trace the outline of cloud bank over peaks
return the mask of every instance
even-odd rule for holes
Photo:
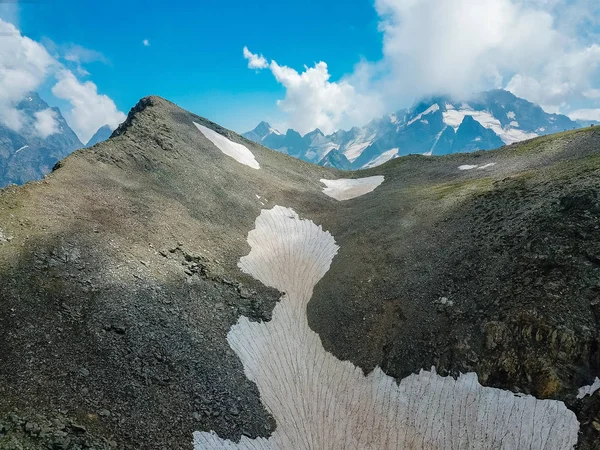
[[[64,61],[74,63],[80,68],[82,63],[93,61],[106,61],[101,53],[75,45],[70,45],[62,57],[50,54],[44,45],[25,36],[12,24],[0,19],[0,75],[0,123],[17,132],[27,125],[25,117],[15,106],[30,93],[46,83],[56,83],[52,90],[56,97],[68,100],[72,108],[65,112],[65,117],[82,142],[86,142],[101,126],[107,124],[114,128],[126,118],[125,114],[119,111],[113,101],[105,95],[99,94],[96,85],[90,81],[80,82],[72,71],[65,66]],[[60,132],[54,111],[46,110],[37,114],[33,128],[41,137]],[[80,74],[84,75],[88,72],[77,70]]]
[[[280,109],[287,114],[290,126],[304,130],[322,127],[329,131],[344,125],[360,125],[376,116],[375,112],[387,112],[406,106],[419,97],[444,94],[463,99],[476,92],[494,88],[505,88],[518,96],[539,104],[548,111],[568,113],[576,107],[590,109],[600,106],[600,46],[596,44],[600,6],[590,0],[487,0],[479,3],[469,0],[375,0],[382,39],[382,59],[378,61],[360,61],[354,71],[336,82],[330,81],[326,63],[322,62],[300,73],[245,50],[244,55],[253,69],[269,69],[286,90],[286,97],[279,102]],[[337,111],[346,109],[341,118]]]
[[[96,85],[92,81],[80,82],[70,70],[62,70],[57,75],[58,82],[52,89],[53,96],[70,102],[72,108],[64,114],[66,118],[82,142],[87,142],[101,126],[108,125],[114,130],[127,116],[118,110],[114,102],[107,96],[98,93]]]

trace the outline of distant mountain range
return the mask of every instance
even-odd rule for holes
[[[113,130],[111,129],[109,125],[104,125],[94,134],[86,144],[86,147],[90,147],[106,140],[111,136]]]
[[[481,93],[467,101],[458,101],[446,96],[437,96],[421,100],[410,108],[397,111],[384,118],[377,119],[362,127],[355,127],[348,131],[340,130],[330,135],[326,135],[317,129],[303,136],[291,128],[284,134],[262,121],[254,130],[243,134],[246,138],[270,148],[316,164],[346,170],[374,167],[396,157],[409,154],[440,155],[491,149],[538,136],[586,126],[586,124],[575,122],[564,115],[547,113],[540,107],[505,90],[494,90]]]
[[[52,108],[40,98],[37,93],[32,92],[17,105],[17,109],[22,115],[23,125],[19,133],[0,123],[0,188],[12,183],[17,184],[22,184],[28,181],[41,178],[46,174],[50,172],[55,163],[83,145],[67,123],[58,108]],[[53,133],[41,132],[36,127],[41,114],[48,116],[58,124]]]
[[[31,92],[15,107],[21,113],[23,126],[17,132],[0,123],[0,189],[12,183],[20,185],[32,180],[40,179],[51,171],[56,163],[74,151],[84,146],[63,117],[59,108],[50,106],[35,92]],[[112,130],[107,126],[103,126],[85,146],[90,146],[109,138]],[[55,121],[56,126],[49,125],[47,130],[40,129],[40,122],[45,119],[47,124]]]

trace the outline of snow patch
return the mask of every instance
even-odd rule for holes
[[[515,119],[516,116],[514,112],[512,111],[508,111],[506,115],[508,119]]]
[[[326,195],[340,201],[352,199],[366,194],[371,192],[379,186],[384,180],[384,176],[371,176],[371,177],[352,179],[338,179],[334,180],[322,179],[319,181],[327,186],[322,190]]]
[[[28,145],[24,145],[15,152],[15,155],[29,147]]]
[[[265,407],[275,418],[277,426],[271,437],[251,439],[243,435],[238,443],[219,438],[214,432],[194,432],[194,450],[300,450],[317,449],[372,450],[491,449],[532,449],[563,450],[576,445],[579,426],[576,416],[561,401],[540,400],[528,395],[518,396],[509,391],[481,386],[475,373],[460,375],[457,379],[437,375],[434,368],[408,376],[398,383],[377,367],[367,376],[349,361],[340,361],[324,349],[319,336],[308,325],[306,310],[316,284],[327,272],[339,248],[331,234],[307,219],[301,219],[294,210],[276,205],[272,210],[263,210],[247,237],[251,252],[239,260],[240,269],[265,284],[285,293],[274,309],[270,322],[253,322],[242,316],[228,333],[227,341],[242,362],[246,376],[256,384]]]
[[[407,123],[407,126],[409,126],[413,123],[420,119],[424,116],[438,111],[440,108],[438,104],[434,104],[427,109],[423,112],[419,114]]]
[[[462,165],[457,168],[460,170],[469,170],[476,169],[480,170],[488,168],[493,166],[497,164],[493,162],[494,163],[489,163],[482,165]]]
[[[596,391],[600,390],[600,378],[596,377],[594,382],[590,385],[579,388],[578,392],[577,399],[581,399],[585,397],[587,395],[592,396]]]
[[[340,150],[346,157],[350,162],[354,162],[362,153],[365,149],[371,145],[376,136],[376,134],[371,131],[361,130],[360,134],[354,139],[344,144],[340,149]]]
[[[362,166],[362,169],[372,168],[380,165],[388,161],[397,157],[398,156],[399,148],[393,148],[383,153],[366,164]]]
[[[526,132],[522,130],[509,127],[503,128],[499,120],[486,111],[476,111],[467,105],[463,105],[460,110],[448,110],[443,113],[443,120],[448,126],[452,126],[456,131],[466,116],[470,116],[485,128],[490,129],[506,144],[510,144],[539,136],[536,133]]]
[[[193,122],[194,124],[202,134],[214,144],[224,154],[231,157],[240,163],[255,169],[259,169],[260,167],[253,154],[248,148],[241,144],[233,142],[224,136],[210,129],[195,122]]]
[[[325,136],[321,134],[317,134],[312,140],[309,146],[309,150],[305,152],[305,157],[311,161],[318,162],[330,152],[330,151],[339,149],[339,144],[334,143],[330,139]]]

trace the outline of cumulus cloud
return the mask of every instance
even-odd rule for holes
[[[20,7],[18,1],[9,2],[3,1],[5,2],[0,2],[0,19],[8,22],[18,27],[19,26],[20,12]]]
[[[126,118],[125,114],[119,111],[112,99],[105,95],[99,94],[96,86],[92,81],[80,82],[71,71],[64,69],[57,74],[58,82],[51,90],[55,97],[69,101],[72,108],[64,114],[66,118],[82,142],[87,142],[99,128],[107,124],[114,130]]]
[[[20,131],[24,124],[24,117],[15,107],[16,103],[23,99],[27,93],[38,88],[51,72],[56,63],[43,46],[36,42],[20,34],[14,25],[0,20],[0,75],[0,122],[15,131]]]
[[[125,119],[125,115],[117,109],[114,103],[109,97],[98,93],[96,85],[90,81],[83,83],[79,81],[72,71],[67,69],[62,61],[76,64],[78,73],[82,74],[81,64],[96,61],[108,62],[101,53],[76,45],[71,45],[60,48],[52,43],[51,47],[57,52],[53,57],[43,45],[23,35],[14,25],[0,19],[0,95],[0,123],[17,132],[21,131],[25,126],[32,127],[39,136],[47,136],[58,132],[58,124],[52,109],[38,112],[33,123],[29,123],[23,113],[16,109],[17,103],[24,99],[28,93],[37,89],[44,83],[54,78],[58,81],[52,91],[56,97],[68,100],[73,108],[65,114],[70,126],[85,143],[97,129],[106,124],[114,128]]]
[[[331,82],[327,64],[323,62],[316,63],[313,68],[305,66],[303,72],[299,72],[292,68],[280,65],[275,61],[268,62],[265,57],[253,54],[244,46],[244,56],[249,60],[248,67],[256,69],[269,69],[277,81],[286,88],[285,98],[278,101],[278,106],[287,116],[287,123],[301,133],[306,133],[318,128],[326,134],[331,133],[343,126],[348,126],[367,121],[377,114],[381,112],[381,105],[377,96],[370,97],[360,94],[353,85],[347,81]]]
[[[268,67],[268,61],[262,55],[252,54],[247,47],[243,47],[243,54],[244,58],[248,60],[248,68],[253,69],[264,69]]]
[[[379,28],[382,35],[382,59],[378,61],[360,61],[353,72],[338,82],[326,81],[332,85],[339,85],[341,91],[361,99],[369,99],[374,103],[384,103],[384,110],[392,110],[408,104],[418,97],[435,94],[447,94],[462,98],[479,91],[494,88],[505,88],[552,111],[569,111],[572,105],[600,98],[600,46],[596,44],[600,27],[600,6],[595,0],[489,0],[477,2],[469,0],[374,0],[379,19]],[[310,102],[297,94],[297,83],[284,84],[285,77],[278,77],[279,81],[289,90],[281,104],[286,112],[293,111],[297,117],[327,108],[315,104],[327,105],[331,100],[330,95],[321,95],[323,83],[306,83]],[[267,68],[267,61],[262,57],[243,50],[251,68]],[[323,73],[323,65],[313,70]],[[302,75],[309,77],[307,69]],[[333,118],[334,127],[339,122]],[[274,63],[268,66],[273,71]]]
[[[142,42],[143,46],[148,47],[150,46],[150,41],[148,39],[144,39]]]
[[[370,97],[360,94],[353,85],[346,81],[331,82],[326,62],[320,62],[310,68],[305,66],[305,71],[300,73],[293,69],[285,66],[281,66],[272,60],[269,67],[276,80],[286,88],[286,94],[284,99],[278,101],[279,108],[286,113],[290,124],[301,133],[305,133],[317,128],[327,134],[333,132],[343,126],[366,122],[381,111],[381,106],[377,97]]]
[[[64,54],[64,58],[68,61],[79,63],[87,63],[99,61],[100,62],[107,63],[107,59],[102,53],[95,50],[85,48],[79,45],[72,44],[66,47]]]
[[[44,139],[51,135],[56,134],[60,132],[60,127],[57,118],[57,113],[50,108],[34,113],[35,120],[34,127],[36,134],[43,139]]]
[[[573,120],[592,121],[600,122],[600,109],[581,109],[579,110],[575,110],[567,115]]]

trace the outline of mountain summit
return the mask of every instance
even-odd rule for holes
[[[35,92],[31,92],[18,104],[16,108],[21,118],[21,126],[18,132],[0,123],[0,188],[12,183],[17,184],[22,184],[32,180],[39,179],[50,172],[55,163],[77,149],[83,147],[76,135],[68,125],[58,108],[52,108]]]
[[[374,167],[396,157],[411,154],[440,155],[491,149],[539,136],[572,129],[581,126],[563,115],[546,113],[539,106],[520,98],[505,90],[495,90],[482,93],[464,101],[456,100],[446,96],[438,96],[420,100],[408,110],[400,110],[383,119],[374,120],[363,128],[356,127],[348,131],[341,130],[326,137],[317,129],[303,137],[300,143],[293,145],[285,144],[283,139],[273,139],[269,133],[255,133],[262,124],[253,131],[243,135],[247,138],[271,148],[310,162],[330,165],[336,160],[340,160],[339,169],[347,169],[346,162],[337,157],[324,159],[328,152],[335,150],[344,155],[354,169]],[[314,139],[317,134],[319,139]]]
[[[65,157],[44,181],[0,189],[0,448],[191,449],[383,449],[509,448],[597,450],[600,403],[596,378],[600,374],[598,289],[600,242],[600,129],[591,128],[537,138],[491,151],[431,156],[409,155],[360,172],[344,172],[308,163],[268,149],[159,97],[141,99],[109,140]],[[434,122],[430,105],[406,120]],[[316,154],[327,146],[318,132],[309,139]],[[349,130],[348,143],[367,135],[364,130]],[[299,136],[292,131],[283,136],[291,143]],[[471,116],[465,129],[482,123]]]

